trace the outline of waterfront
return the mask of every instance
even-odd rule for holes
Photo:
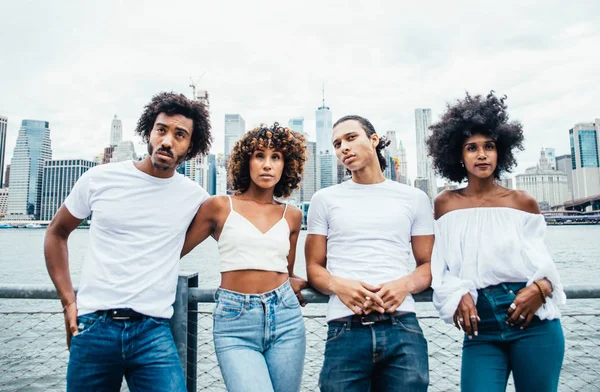
[[[62,322],[62,317],[59,313],[51,316],[41,315],[44,321],[35,315],[17,314],[0,318],[0,337],[8,336],[1,353],[3,358],[10,346],[6,361],[0,361],[0,390],[64,390],[64,364],[68,356],[65,349]],[[557,226],[548,228],[548,243],[565,285],[596,283],[600,272],[600,245],[597,240],[600,236],[600,226]],[[45,230],[9,230],[0,231],[0,283],[21,284],[50,284],[43,258],[43,239]],[[420,316],[431,317],[420,321],[430,342],[431,372],[439,382],[441,374],[446,375],[444,384],[438,382],[432,390],[456,390],[457,358],[460,348],[460,334],[437,320],[431,303],[419,303],[417,309]],[[597,317],[587,318],[568,317],[563,320],[568,341],[576,344],[578,348],[567,353],[573,355],[571,359],[566,359],[564,377],[569,379],[569,385],[578,385],[572,380],[586,376],[569,370],[578,369],[573,358],[587,357],[586,363],[592,377],[597,377],[599,371],[597,359],[600,350],[595,345],[585,352],[580,348],[598,342]],[[181,272],[199,272],[201,287],[216,287],[219,281],[217,247],[213,240],[208,240],[182,260]],[[210,328],[212,324],[210,314],[200,314],[199,357],[199,386],[211,390],[222,390],[219,379],[220,373],[214,362]],[[325,329],[323,319],[307,317],[305,321],[310,334],[305,368],[306,390],[312,390],[319,370]],[[61,311],[57,300],[0,300],[0,311],[5,312]],[[85,254],[89,232],[85,230],[77,230],[72,235],[69,242],[73,280],[77,284],[82,260]],[[568,314],[580,313],[595,314],[600,313],[600,300],[575,300],[568,303],[563,313]],[[305,275],[303,246],[306,235],[303,231],[299,241],[296,272],[301,275]],[[305,314],[323,315],[324,304],[311,304],[304,309]],[[204,304],[199,307],[209,312],[213,305]],[[584,388],[566,389],[563,390],[592,390],[587,383]],[[41,346],[41,354],[35,352]],[[10,371],[4,371],[8,364]]]

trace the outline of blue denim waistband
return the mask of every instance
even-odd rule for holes
[[[499,284],[485,287],[477,290],[479,294],[490,294],[515,293],[522,289],[522,288],[526,287],[526,282],[505,282]]]
[[[289,292],[293,292],[288,279],[282,285],[268,292],[260,294],[249,294],[241,293],[221,288],[218,289],[215,294],[215,300],[222,298],[226,298],[233,301],[247,304],[252,303],[263,303],[276,302],[284,295]]]

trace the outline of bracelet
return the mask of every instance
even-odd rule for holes
[[[63,314],[71,304],[76,303],[76,298],[66,304],[63,308]]]
[[[546,295],[541,285],[536,281],[532,282],[537,286],[540,292],[541,297],[544,304],[546,303]]]

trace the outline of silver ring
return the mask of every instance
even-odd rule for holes
[[[464,321],[462,317],[461,319],[459,316],[458,321],[461,323]]]
[[[519,317],[522,321],[523,320],[526,318],[522,315],[519,315]]]
[[[509,307],[514,310],[518,307],[513,303],[511,303]]]
[[[475,319],[478,317],[475,315],[470,315],[470,319]]]

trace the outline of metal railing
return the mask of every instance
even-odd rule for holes
[[[31,390],[48,391],[65,389],[65,377],[69,354],[66,348],[64,332],[64,318],[57,302],[52,311],[0,311],[0,390]],[[212,311],[209,303],[214,302],[214,289],[203,289],[198,287],[198,276],[186,275],[179,278],[171,326],[187,381],[189,391],[226,391],[215,355],[212,337]],[[563,314],[561,320],[565,334],[566,350],[559,391],[589,391],[600,390],[600,304],[591,311]],[[431,391],[459,391],[461,350],[463,335],[452,326],[444,323],[435,315],[418,317],[429,346]],[[307,391],[318,390],[317,383],[322,363],[327,330],[323,304],[328,301],[328,297],[309,289],[302,292],[308,303],[304,318],[307,335],[307,347],[302,390]],[[4,285],[0,287],[0,299],[57,299],[54,286]],[[566,288],[568,300],[600,299],[600,285],[573,285]],[[431,302],[431,290],[415,296],[417,302]]]

